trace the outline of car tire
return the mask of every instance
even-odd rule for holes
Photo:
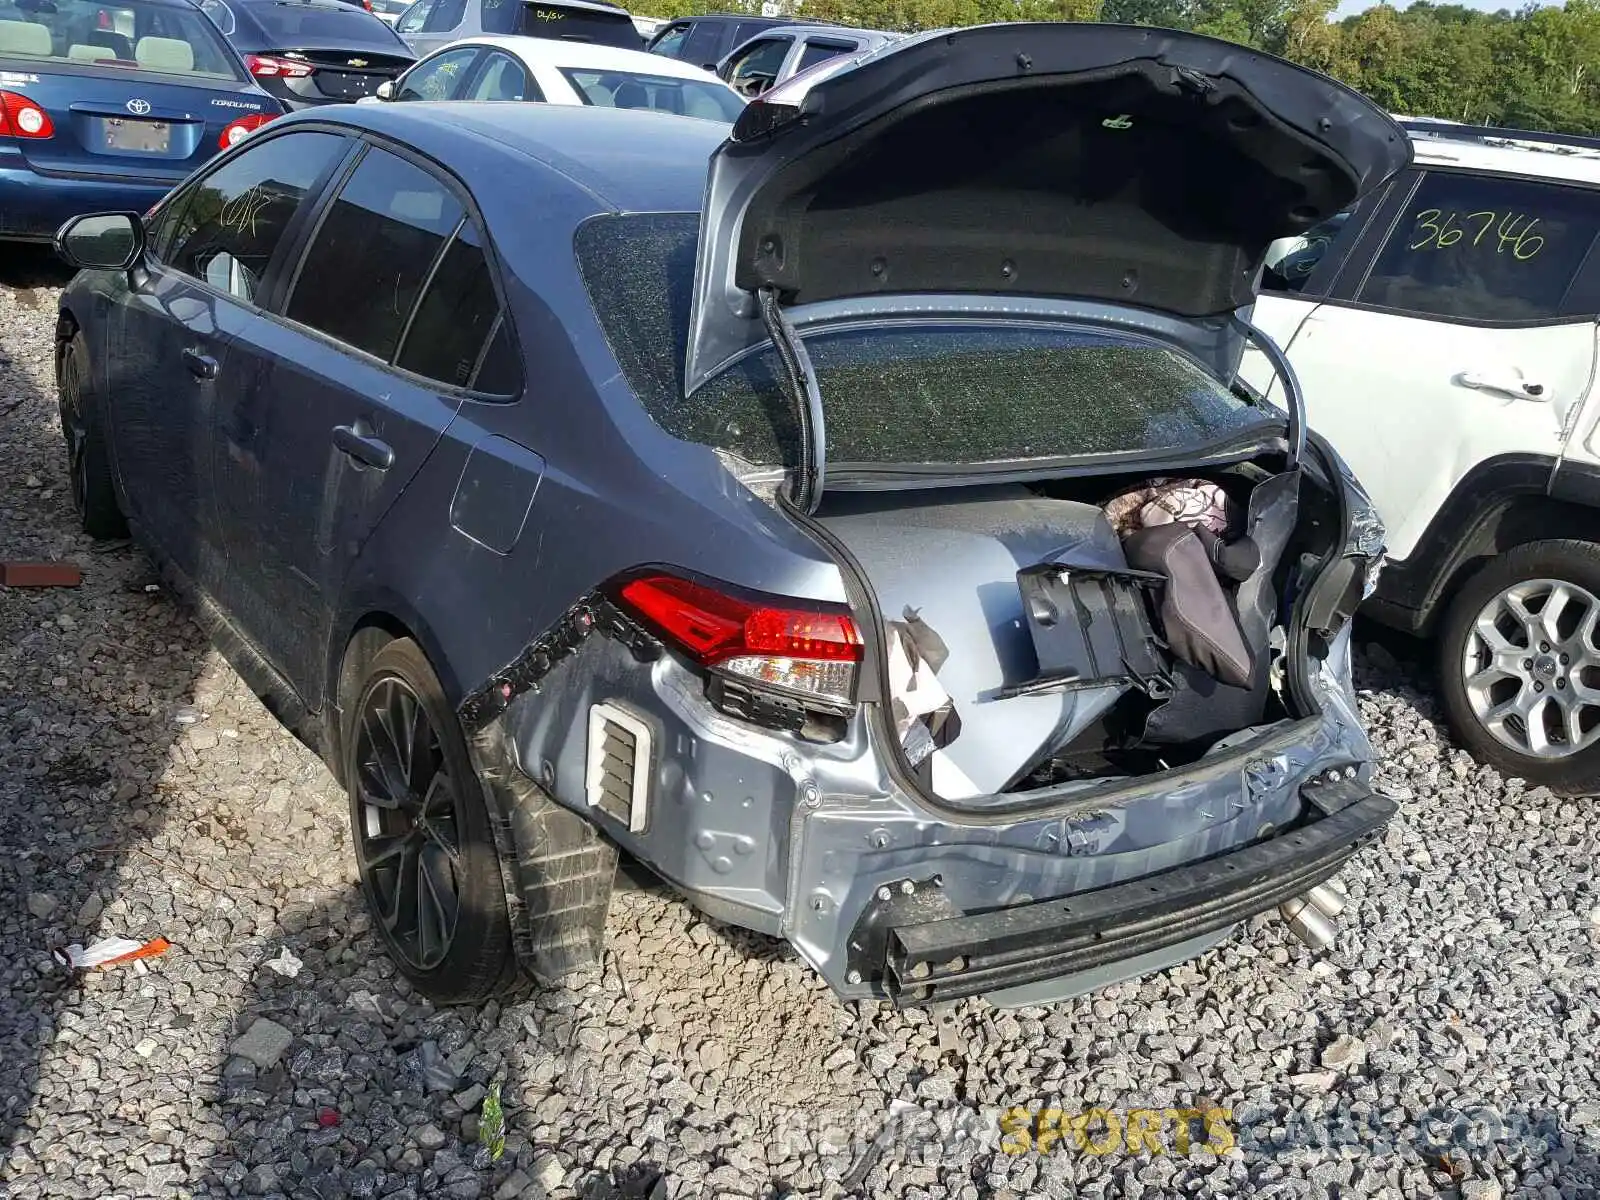
[[[1583,795],[1600,790],[1600,650],[1600,545],[1575,539],[1531,543],[1498,555],[1468,580],[1449,604],[1438,638],[1441,692],[1449,720],[1457,739],[1483,763],[1562,795]]]
[[[61,349],[57,373],[59,413],[66,447],[71,496],[83,531],[97,541],[127,537],[128,526],[117,498],[106,440],[100,399],[94,391],[86,341],[82,332],[77,330]]]
[[[387,642],[370,659],[345,712],[341,744],[361,886],[378,933],[395,963],[419,990],[439,1004],[471,1004],[516,987],[521,982],[484,788],[473,768],[457,720],[426,657],[414,641],[402,638]]]

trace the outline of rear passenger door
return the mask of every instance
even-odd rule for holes
[[[368,146],[315,217],[276,321],[261,323],[246,351],[258,366],[252,388],[218,413],[219,505],[239,591],[234,602],[269,661],[311,706],[321,701],[323,660],[331,619],[350,565],[381,518],[418,471],[473,388],[510,390],[516,364],[479,226],[460,187],[431,166],[390,148]]]
[[[1389,530],[1391,555],[1400,561],[1411,555],[1435,513],[1474,465],[1501,455],[1534,455],[1554,462],[1562,451],[1563,435],[1592,387],[1596,358],[1594,271],[1585,267],[1600,226],[1600,191],[1546,180],[1429,168],[1410,189],[1396,192],[1327,293],[1279,332],[1305,392],[1310,425],[1333,443],[1369,489]]]

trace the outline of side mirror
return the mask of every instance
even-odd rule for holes
[[[377,87],[375,94],[376,98],[380,100],[387,101],[394,99],[395,93],[395,80],[386,80]]]
[[[145,249],[145,232],[142,218],[136,213],[107,213],[85,215],[70,219],[61,226],[54,238],[54,251],[69,265],[78,269],[127,270],[140,260]]]

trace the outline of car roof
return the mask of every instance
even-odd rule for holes
[[[889,32],[858,27],[852,27],[833,24],[807,23],[786,24],[782,30],[784,34],[794,34],[802,36],[814,33],[819,34],[846,35],[870,39],[893,40],[900,36]]]
[[[611,212],[699,212],[711,153],[729,136],[731,124],[644,110],[545,104],[503,104],[463,101],[441,101],[424,103],[326,106],[301,112],[275,122],[280,128],[306,120],[330,121],[391,137],[458,171],[480,194],[473,177],[482,175],[484,155],[509,165],[534,161],[560,173]]]
[[[715,76],[699,67],[655,53],[582,42],[518,35],[483,35],[462,39],[449,45],[449,50],[471,45],[486,45],[504,48],[532,66],[587,68],[630,72],[721,83]]]
[[[1506,131],[1506,136],[1484,140],[1479,136],[1454,136],[1446,125],[1436,133],[1411,133],[1418,165],[1435,165],[1548,179],[1600,184],[1600,150],[1556,142],[1518,140],[1512,131]]]

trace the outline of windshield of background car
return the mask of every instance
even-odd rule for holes
[[[386,23],[361,8],[343,3],[307,3],[302,0],[270,0],[266,3],[247,3],[245,7],[260,25],[273,45],[284,47],[332,45],[354,49],[367,48],[404,49],[405,45]]]
[[[1178,351],[1134,338],[1073,327],[967,319],[939,321],[921,319],[809,333],[804,337],[825,407],[828,460],[837,466],[1009,463],[1030,460],[1177,452],[1218,443],[1282,422],[1279,416],[1247,403]],[[590,219],[575,234],[577,258],[597,317],[633,390],[656,423],[675,437],[727,450],[752,463],[780,465],[795,462],[797,445],[793,407],[770,347],[745,357],[684,399],[682,377],[699,221],[698,214],[626,214]]]
[[[0,0],[0,57],[17,60],[56,61],[179,76],[242,81],[246,79],[217,28],[196,8],[151,5],[132,0],[102,3],[91,0]]]
[[[640,109],[726,122],[735,121],[744,106],[744,101],[721,82],[705,81],[604,70],[562,68],[562,73],[585,103],[592,106]]]

